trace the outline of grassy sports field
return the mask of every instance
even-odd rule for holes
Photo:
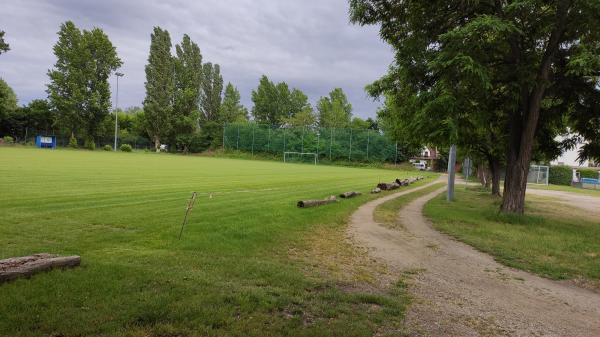
[[[394,335],[406,301],[401,282],[386,288],[372,286],[377,276],[368,260],[357,272],[353,263],[360,258],[342,239],[345,220],[355,208],[374,196],[368,194],[321,208],[296,209],[296,200],[307,198],[319,198],[349,190],[368,192],[378,181],[424,174],[415,172],[310,165],[141,153],[120,153],[2,147],[0,153],[0,258],[43,252],[82,255],[82,267],[70,270],[50,272],[0,285],[0,336],[178,336],[267,335],[312,336],[325,335],[366,336],[383,329],[386,334]],[[199,197],[181,241],[177,239],[187,200],[193,191],[199,192]],[[349,265],[340,273],[330,272],[344,263]]]

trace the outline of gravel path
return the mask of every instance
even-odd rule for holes
[[[413,274],[408,288],[413,300],[405,320],[408,334],[414,336],[600,336],[600,294],[571,285],[546,279],[521,271],[506,267],[496,262],[489,256],[434,230],[421,212],[424,204],[444,190],[443,188],[413,201],[401,210],[399,217],[404,230],[392,230],[377,224],[373,219],[373,212],[377,206],[389,200],[428,186],[398,193],[374,200],[360,207],[351,218],[349,229],[351,235],[356,243],[369,249],[371,254],[384,262],[400,276],[407,272]]]

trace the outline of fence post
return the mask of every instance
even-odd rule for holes
[[[271,131],[271,127],[272,126],[268,125],[268,140],[267,153],[271,152],[270,151],[270,141],[271,133],[270,129]]]
[[[283,150],[285,151],[283,151],[285,154],[286,150],[286,128],[284,128],[283,131],[283,135],[284,145],[283,143],[284,147]]]
[[[224,124],[223,127],[223,131],[222,140],[223,138],[222,145],[222,149],[224,153],[225,149],[225,134],[226,124]]]
[[[333,134],[333,130],[335,129],[331,128],[330,141],[330,145],[329,152],[330,162],[332,159],[332,150]]]
[[[317,133],[317,149],[316,147],[317,156],[319,156],[319,150],[320,134],[320,128],[319,131]]]
[[[368,137],[366,153],[367,161],[369,161],[369,152],[370,136],[370,129],[367,129],[367,133]]]
[[[397,166],[398,154],[398,144],[396,141],[395,146],[395,166]]]
[[[304,140],[305,126],[303,126],[302,132],[301,143],[302,141],[301,148],[301,153],[304,153]]]
[[[353,129],[351,127],[350,131],[350,135],[349,148],[349,161],[351,161],[352,147],[352,133]]]
[[[255,133],[255,128],[253,123],[252,128],[252,157],[254,154],[254,149]]]
[[[237,151],[239,151],[239,144],[240,132],[239,128],[240,130],[240,125],[238,124],[237,130],[237,134],[236,147]]]

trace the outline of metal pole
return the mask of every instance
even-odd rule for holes
[[[447,197],[447,201],[453,201],[454,199],[454,195],[455,173],[456,151],[456,145],[452,145],[450,148],[449,158],[448,163],[448,180]]]
[[[125,74],[118,72],[115,73],[116,79],[116,94],[115,115],[115,123],[114,144],[114,151],[117,151],[117,147],[118,129],[118,108],[119,88],[119,77],[125,76],[123,75]]]
[[[352,129],[350,129],[350,133],[349,150],[349,161],[351,161],[352,147]]]
[[[395,145],[395,166],[397,166],[398,154],[398,142],[396,142]]]
[[[238,123],[237,132],[236,148],[237,151],[239,151],[239,139],[240,131],[239,129],[240,127]]]
[[[320,129],[317,134],[317,156],[319,156],[319,150],[320,134]]]
[[[284,127],[283,132],[283,137],[284,145],[283,143],[284,147],[283,149],[284,151],[284,158],[285,160],[286,144],[286,130]]]

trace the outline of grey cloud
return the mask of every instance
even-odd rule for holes
[[[12,50],[0,57],[0,74],[16,91],[21,103],[26,103],[32,99],[45,97],[46,72],[55,62],[51,47],[56,42],[56,32],[63,21],[72,20],[81,28],[101,27],[110,37],[124,63],[122,70],[126,75],[120,82],[120,106],[140,105],[144,97],[144,68],[147,58],[150,36],[153,26],[160,26],[170,31],[174,45],[186,33],[200,45],[204,60],[220,64],[225,79],[240,88],[244,105],[251,107],[250,92],[256,86],[261,75],[265,74],[275,81],[283,81],[306,92],[313,103],[335,87],[342,87],[347,93],[357,115],[364,117],[374,116],[377,105],[363,91],[364,86],[383,75],[392,59],[392,51],[379,39],[376,27],[358,27],[348,23],[348,6],[346,0],[277,1],[273,0],[199,1],[120,1],[116,0],[94,1],[61,0],[33,1],[6,0],[3,4],[4,11],[9,14],[2,22],[0,28],[5,31]]]

